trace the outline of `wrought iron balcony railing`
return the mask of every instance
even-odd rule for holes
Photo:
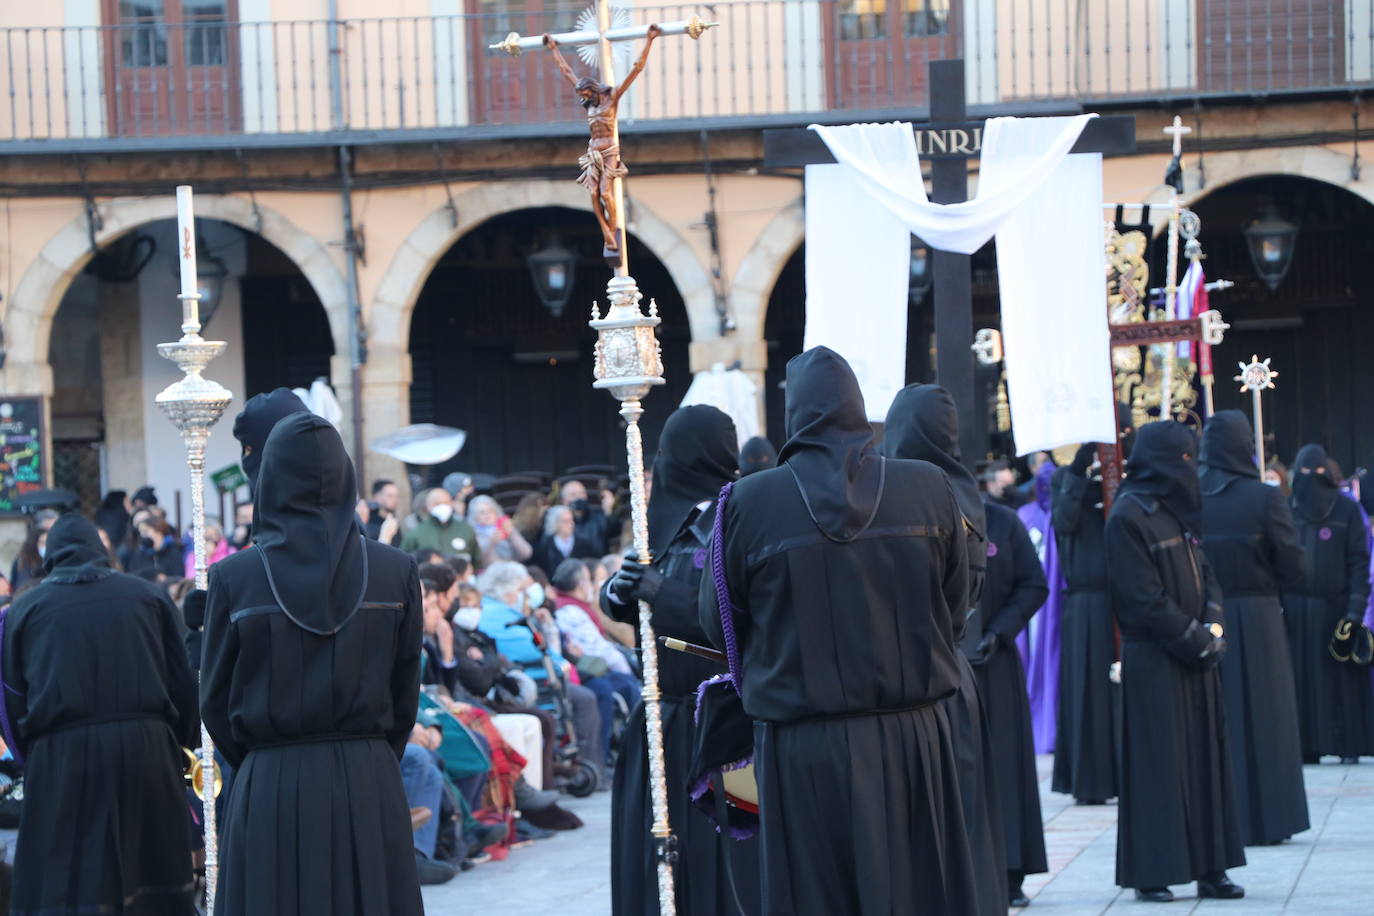
[[[1096,105],[1160,99],[1352,91],[1374,87],[1374,0],[875,0],[725,0],[632,7],[636,22],[680,20],[696,15],[722,24],[699,42],[661,42],[621,113],[629,129],[797,123],[854,116],[918,116],[926,102],[926,64],[930,59],[965,58],[970,103],[1014,110],[1045,102]],[[510,8],[471,15],[269,22],[144,22],[104,27],[0,27],[0,149],[11,152],[227,145],[279,145],[563,133],[581,129],[576,99],[542,50],[513,58],[487,48],[513,31],[526,35],[570,29],[579,9],[561,0],[523,4],[473,0],[481,9]]]

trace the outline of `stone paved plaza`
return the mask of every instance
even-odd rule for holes
[[[1312,829],[1281,846],[1247,849],[1249,864],[1231,875],[1248,890],[1243,901],[1197,901],[1194,886],[1174,887],[1178,899],[1171,905],[1140,904],[1113,884],[1116,828],[1116,805],[1084,809],[1049,791],[1050,757],[1039,760],[1051,874],[1028,877],[1025,888],[1034,901],[1026,916],[1074,916],[1128,911],[1176,916],[1197,911],[1218,914],[1319,914],[1323,916],[1374,915],[1374,761],[1351,768],[1329,763],[1305,768]],[[448,885],[424,890],[429,916],[444,916],[501,911],[541,916],[604,916],[609,913],[609,795],[602,794],[569,804],[587,823],[586,828],[514,852],[506,862],[488,864],[458,877]]]

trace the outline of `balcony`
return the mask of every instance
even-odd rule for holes
[[[665,22],[698,16],[721,24],[697,42],[673,36],[657,43],[644,75],[622,105],[622,122],[629,131],[798,125],[812,121],[924,116],[928,60],[964,57],[970,105],[1004,113],[1178,99],[1343,93],[1374,88],[1374,0],[849,0],[725,0],[721,2],[633,6],[633,22]],[[471,15],[256,22],[143,23],[111,26],[13,26],[0,28],[0,153],[32,153],[376,143],[572,134],[584,130],[575,96],[542,49],[514,58],[487,49],[513,31],[526,35],[572,30],[581,7],[561,0],[467,0]],[[636,49],[617,51],[617,72],[625,73]],[[575,70],[591,72],[567,49]]]

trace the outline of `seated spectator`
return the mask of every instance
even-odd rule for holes
[[[486,568],[495,562],[504,560],[524,563],[530,559],[533,551],[526,539],[513,526],[510,518],[502,514],[499,504],[490,496],[481,495],[472,497],[468,504],[467,521],[475,532],[480,552],[480,568]]]
[[[217,521],[207,519],[204,527],[207,564],[208,568],[236,551],[224,536],[223,531]],[[184,575],[186,579],[195,579],[195,559],[194,548],[186,551],[184,563]]]
[[[548,496],[541,491],[529,492],[520,499],[512,516],[513,525],[530,544],[537,543],[543,531],[544,515],[549,505]]]
[[[611,535],[611,513],[614,508],[614,493],[608,488],[602,490],[600,506],[589,505],[587,487],[579,480],[570,479],[563,482],[559,491],[560,504],[572,510],[575,520],[576,534],[593,547],[595,556],[599,556],[607,551]]]
[[[480,564],[481,560],[476,534],[470,525],[456,515],[453,497],[443,488],[432,488],[424,494],[425,515],[416,527],[406,532],[402,539],[401,550],[412,553],[422,548],[429,548],[443,555],[450,553],[466,554],[474,565]]]
[[[458,868],[435,857],[445,788],[443,774],[435,762],[432,749],[437,749],[442,739],[441,734],[430,734],[431,730],[417,722],[400,761],[401,777],[408,805],[413,812],[422,808],[429,815],[421,825],[412,832],[418,877],[421,885],[434,885],[446,883],[457,874]]]
[[[597,695],[601,722],[600,741],[608,758],[615,708],[614,695],[619,694],[625,701],[627,710],[632,709],[640,700],[640,683],[633,675],[627,658],[605,635],[595,622],[590,605],[595,596],[587,566],[576,560],[565,560],[557,569],[552,580],[556,598],[556,620],[563,639],[565,655],[575,661],[584,684]]]
[[[475,585],[476,581],[476,571],[472,565],[467,554],[449,554],[444,560],[454,572],[460,584]]]
[[[608,639],[628,649],[634,649],[636,645],[635,626],[630,623],[614,620],[601,609],[598,602],[594,602],[591,607],[591,613],[598,626]],[[620,568],[622,557],[612,554],[598,560],[588,559],[584,561],[591,576],[593,594],[597,595],[612,575]],[[613,564],[613,571],[608,564]]]
[[[374,480],[371,490],[371,500],[369,504],[369,514],[365,529],[367,536],[393,546],[398,542],[400,533],[397,512],[399,504],[399,489],[393,481],[385,479]],[[383,538],[383,527],[387,529]]]
[[[138,542],[136,546],[126,547],[118,557],[125,572],[153,581],[161,582],[169,578],[181,578],[185,570],[182,546],[166,519],[155,513],[148,513],[137,526]]]
[[[432,564],[443,563],[442,555],[438,551],[431,548],[421,548],[411,553],[416,562],[418,567]]]
[[[598,557],[602,551],[576,531],[576,525],[572,510],[566,506],[552,506],[545,515],[544,534],[535,551],[533,562],[550,575],[563,560]]]

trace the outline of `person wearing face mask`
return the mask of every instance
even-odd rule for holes
[[[1111,600],[1121,632],[1122,750],[1116,881],[1145,902],[1168,902],[1174,898],[1168,886],[1197,881],[1198,898],[1239,899],[1245,891],[1230,880],[1225,870],[1245,864],[1219,670],[1227,645],[1221,591],[1206,555],[1197,545],[1203,522],[1203,504],[1196,463],[1197,439],[1187,426],[1162,420],[1141,427],[1105,529],[1106,560],[1110,569]]]
[[[1371,694],[1368,668],[1332,656],[1330,646],[1338,626],[1360,627],[1370,595],[1368,538],[1357,502],[1343,496],[1323,446],[1308,443],[1299,451],[1294,463],[1291,506],[1306,560],[1303,580],[1284,590],[1283,602],[1297,690],[1302,752],[1305,762],[1317,763],[1323,755],[1337,755],[1343,764],[1356,764],[1361,756],[1374,755],[1374,698]]]
[[[1220,667],[1242,836],[1246,845],[1275,845],[1310,826],[1302,768],[1297,706],[1292,665],[1279,595],[1281,587],[1302,582],[1303,555],[1284,494],[1260,481],[1249,420],[1240,410],[1225,410],[1208,419],[1202,438],[1200,456],[1203,503],[1203,547],[1223,592],[1229,650]]]
[[[529,544],[513,525],[510,518],[502,514],[500,506],[494,498],[484,495],[471,497],[467,505],[467,521],[474,529],[479,547],[483,568],[498,560],[512,560],[523,563],[529,560],[533,551]]]
[[[610,520],[606,510],[604,499],[602,505],[594,506],[589,503],[587,488],[580,480],[570,479],[562,483],[559,493],[560,503],[570,509],[574,515],[576,536],[587,542],[593,549],[589,556],[600,556],[609,548]]]
[[[476,533],[469,524],[456,516],[452,494],[442,488],[432,488],[424,494],[425,515],[417,526],[406,532],[402,540],[401,549],[412,554],[421,549],[431,549],[443,556],[451,553],[466,554],[474,567],[481,563],[481,552]]]
[[[180,578],[184,576],[184,553],[182,545],[174,535],[165,519],[155,515],[149,515],[137,525],[138,541],[135,546],[125,548],[120,554],[120,562],[125,572],[155,581],[162,581],[168,578]]]

